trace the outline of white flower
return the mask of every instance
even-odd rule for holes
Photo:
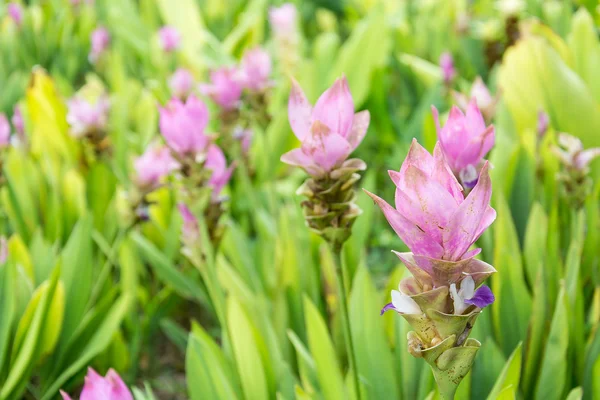
[[[420,308],[416,302],[409,296],[405,294],[400,291],[393,290],[391,291],[392,303],[394,308],[397,312],[405,314],[421,314],[422,312]]]
[[[450,294],[454,302],[454,315],[460,315],[471,305],[465,303],[465,300],[469,300],[474,296],[475,292],[475,284],[473,278],[470,276],[468,276],[462,280],[460,289],[457,291],[455,282],[450,285]]]

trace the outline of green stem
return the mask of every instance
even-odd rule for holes
[[[433,371],[435,380],[437,384],[439,395],[440,400],[454,400],[456,391],[457,391],[458,385],[454,384],[453,382],[437,372],[436,371],[435,367],[431,366]]]
[[[346,346],[346,350],[348,354],[349,365],[352,375],[356,399],[360,400],[361,396],[359,379],[355,355],[353,343],[350,326],[349,312],[348,311],[347,291],[349,291],[349,285],[344,281],[348,280],[345,276],[344,269],[341,257],[342,245],[331,244],[331,248],[334,260],[336,274],[336,278],[340,302],[340,306],[344,336]]]

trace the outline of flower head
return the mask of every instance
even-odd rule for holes
[[[205,151],[209,145],[211,138],[205,132],[209,117],[208,110],[205,104],[200,100],[193,96],[189,96],[185,103],[178,99],[173,99],[163,108],[159,109],[160,115],[159,124],[161,132],[170,148],[180,155],[193,154]]]
[[[88,58],[91,63],[96,63],[109,46],[110,42],[110,35],[107,29],[103,27],[99,27],[92,32],[90,40],[91,42],[91,49]]]
[[[178,68],[175,72],[169,79],[168,84],[170,89],[173,96],[177,98],[184,99],[192,92],[194,83],[194,78],[190,71],[183,68]]]
[[[23,21],[23,8],[20,3],[12,2],[7,5],[7,10],[8,14],[17,26],[21,26]]]
[[[440,125],[437,108],[431,107],[436,124],[438,139],[447,161],[455,175],[459,176],[463,184],[469,189],[476,183],[469,179],[474,178],[473,173],[483,160],[485,156],[493,146],[495,141],[495,131],[493,125],[486,127],[484,119],[474,99],[469,104],[465,115],[457,106],[452,107],[447,121],[443,128]]]
[[[450,52],[445,52],[440,55],[439,64],[441,68],[444,82],[447,86],[453,81],[456,76],[456,71],[453,58]]]
[[[208,149],[204,166],[211,171],[211,176],[208,183],[213,189],[212,196],[215,201],[219,196],[223,188],[229,181],[235,167],[233,164],[228,167],[226,163],[226,159],[222,150],[216,145],[212,143]]]
[[[180,35],[177,29],[173,27],[169,26],[163,26],[159,31],[159,36],[161,47],[165,52],[172,52],[178,49],[180,45],[181,39]]]
[[[319,177],[340,166],[361,142],[367,131],[371,117],[367,110],[355,114],[353,100],[345,76],[335,81],[333,85],[322,94],[313,108],[310,104],[298,83],[294,81],[290,95],[288,109],[290,124],[294,133],[301,143],[301,147],[284,154],[281,158],[283,162],[303,168],[311,175]]]
[[[224,67],[212,71],[210,75],[210,83],[201,85],[200,89],[204,94],[209,96],[216,104],[226,110],[237,108],[242,92],[242,85],[240,79],[240,73],[236,68],[230,67]]]
[[[133,400],[133,396],[117,372],[112,369],[108,371],[104,378],[91,368],[89,368],[86,376],[83,390],[80,397],[80,400]],[[61,394],[64,400],[70,400],[70,396],[61,390]]]
[[[296,33],[297,27],[297,10],[294,4],[290,3],[286,3],[279,7],[271,7],[269,11],[269,21],[272,29],[276,35],[285,36]]]
[[[137,183],[140,187],[153,189],[159,186],[163,179],[171,172],[179,167],[179,164],[172,158],[170,151],[167,147],[162,147],[154,146],[148,148],[140,157],[135,160],[134,165],[136,171]]]
[[[561,133],[558,138],[558,143],[560,147],[553,147],[553,151],[559,158],[562,163],[566,167],[585,174],[589,169],[589,165],[596,157],[600,157],[600,147],[584,150],[581,140],[576,137],[569,135],[565,133]]]
[[[259,92],[262,91],[270,85],[270,77],[272,66],[271,58],[268,52],[261,48],[258,47],[245,53],[242,59],[240,73],[243,87],[255,92]]]
[[[450,285],[450,294],[453,300],[454,306],[454,314],[459,315],[463,314],[464,312],[469,306],[474,305],[479,308],[483,308],[491,304],[495,301],[495,298],[489,287],[485,285],[480,286],[476,291],[475,288],[475,282],[471,276],[467,276],[460,282],[460,289],[457,290],[455,282]]]
[[[108,122],[108,112],[110,107],[110,103],[108,97],[104,95],[99,97],[94,104],[81,96],[76,95],[68,101],[68,111],[66,119],[71,128],[71,133],[75,138],[80,138],[93,133],[106,130]]]
[[[10,136],[11,130],[9,122],[5,114],[1,113],[0,114],[0,148],[2,148],[7,147],[10,143]]]

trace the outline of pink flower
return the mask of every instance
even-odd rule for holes
[[[5,114],[1,113],[0,114],[0,148],[4,148],[8,146],[10,143],[10,138],[11,128],[8,120]]]
[[[455,175],[461,178],[462,182],[470,189],[475,183],[477,176],[477,169],[485,156],[493,146],[495,141],[495,133],[493,125],[486,127],[484,119],[475,100],[471,100],[467,108],[466,115],[456,106],[452,107],[446,125],[441,129],[437,109],[432,106],[432,110],[436,124],[438,139],[447,161]]]
[[[159,36],[162,49],[166,52],[171,52],[176,50],[180,47],[181,38],[178,30],[173,27],[169,26],[163,26],[159,31]]]
[[[210,77],[210,84],[204,84],[199,87],[202,93],[211,97],[212,100],[221,107],[226,110],[230,110],[237,107],[242,93],[242,86],[239,77],[239,71],[234,68],[230,68],[224,67],[211,72]]]
[[[235,128],[233,135],[234,139],[236,139],[240,141],[243,153],[245,154],[249,151],[252,141],[254,134],[252,129],[245,129],[239,126]]]
[[[470,101],[474,99],[478,107],[481,111],[486,121],[491,121],[495,115],[497,103],[499,99],[498,96],[493,96],[488,88],[480,76],[478,76],[472,84],[470,92],[468,96],[462,93],[453,92],[453,95],[459,108],[463,109],[467,109]]]
[[[584,149],[583,144],[579,138],[562,132],[558,137],[558,142],[559,146],[552,147],[552,151],[558,156],[562,164],[569,168],[585,173],[589,172],[589,165],[595,158],[600,157],[600,147],[587,149]]]
[[[205,151],[209,145],[211,138],[205,132],[209,119],[208,109],[205,104],[194,96],[189,96],[185,103],[178,99],[172,99],[165,108],[159,108],[160,118],[159,122],[160,130],[170,148],[180,155],[193,154]]]
[[[99,27],[92,32],[90,40],[91,42],[91,49],[88,58],[91,63],[96,63],[109,46],[110,42],[110,35],[107,29],[103,27]]]
[[[297,10],[294,4],[290,3],[286,3],[279,7],[271,7],[269,11],[269,19],[271,28],[277,36],[284,36],[295,35],[297,28]]]
[[[22,25],[23,19],[23,7],[18,3],[12,2],[7,5],[7,10],[8,14],[15,24],[20,27]]]
[[[198,239],[200,235],[198,221],[196,217],[187,206],[183,203],[179,203],[178,208],[183,221],[182,230],[182,236],[185,242],[189,243],[193,243]]]
[[[537,133],[539,137],[543,137],[548,129],[550,124],[550,119],[547,113],[542,109],[541,108],[538,112],[537,125]]]
[[[454,65],[454,61],[452,56],[450,52],[445,52],[440,55],[439,64],[442,70],[443,79],[445,84],[448,85],[451,83],[456,76],[456,71]]]
[[[241,63],[241,80],[243,87],[255,92],[261,92],[270,85],[269,77],[270,77],[272,66],[271,58],[268,52],[260,48],[256,48],[246,52],[243,57]]]
[[[94,104],[81,97],[75,95],[68,103],[68,111],[66,119],[71,128],[71,134],[75,137],[79,138],[98,131],[105,131],[108,123],[108,112],[110,107],[110,103],[107,96],[101,96]]]
[[[355,114],[353,101],[346,78],[344,77],[336,80],[332,86],[322,94],[313,108],[310,104],[298,83],[294,81],[292,86],[288,106],[289,121],[294,133],[301,142],[301,147],[284,154],[281,158],[283,162],[303,168],[311,175],[320,177],[341,165],[360,143],[366,134],[370,120],[370,115],[368,111],[363,111]]]
[[[134,167],[136,171],[138,185],[144,188],[153,189],[158,187],[166,176],[171,172],[179,168],[179,164],[172,157],[169,149],[165,147],[155,147],[157,146],[149,148],[138,158],[134,161]]]
[[[226,159],[222,150],[217,145],[211,144],[208,150],[204,166],[208,169],[212,171],[212,173],[208,183],[213,189],[212,195],[213,199],[217,199],[224,186],[227,184],[231,177],[235,167],[232,163],[228,168],[226,164]]]
[[[25,134],[24,123],[23,117],[19,106],[17,104],[14,108],[13,115],[11,119],[11,121],[15,130],[17,134],[21,136]]]
[[[119,375],[112,369],[109,370],[104,378],[91,368],[89,368],[85,381],[84,387],[79,400],[133,400],[133,396]],[[65,392],[61,391],[61,394],[64,400],[70,400],[71,398]]]
[[[181,99],[185,99],[192,91],[194,83],[194,77],[189,70],[182,68],[178,68],[175,72],[169,79],[168,84],[170,89],[173,96]]]

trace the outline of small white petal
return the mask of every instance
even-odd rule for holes
[[[417,303],[413,299],[406,295],[396,290],[392,290],[391,295],[392,299],[392,303],[397,312],[405,314],[421,314],[422,312]]]
[[[469,275],[462,280],[461,284],[461,288],[459,292],[459,295],[464,299],[470,299],[474,296],[475,288],[475,284],[473,278]]]
[[[455,282],[450,285],[450,294],[453,300],[454,304],[454,314],[457,315],[461,315],[467,307],[467,306],[464,301],[464,297],[462,295],[462,288],[461,290],[457,292],[456,286]]]

